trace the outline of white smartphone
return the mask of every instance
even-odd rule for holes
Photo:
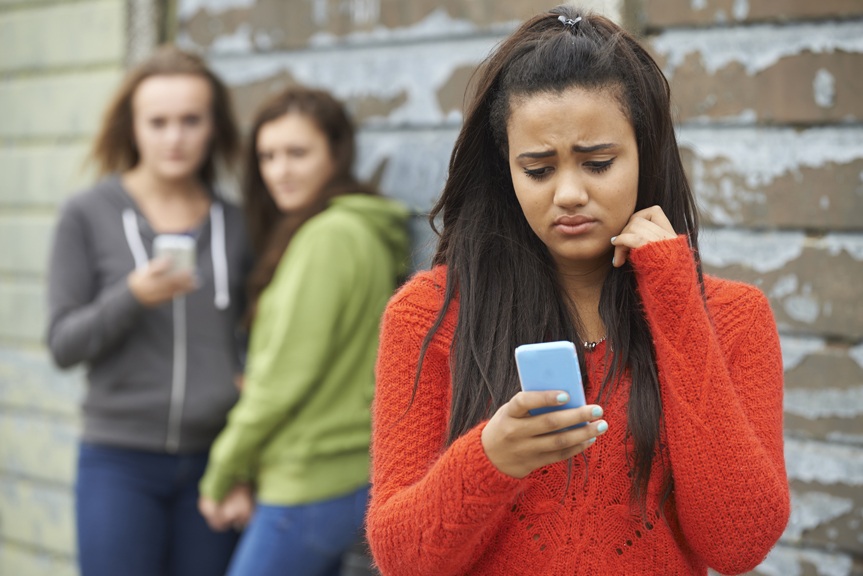
[[[169,257],[172,261],[172,266],[169,272],[174,272],[187,271],[194,272],[196,261],[196,244],[194,238],[186,235],[164,234],[154,237],[153,247],[154,257]]]
[[[580,407],[586,404],[580,369],[575,346],[571,341],[558,341],[518,346],[514,352],[522,390],[531,391],[562,390],[568,394],[569,400],[565,404],[540,408],[529,411],[533,416],[553,411]],[[582,427],[584,423],[566,429]]]

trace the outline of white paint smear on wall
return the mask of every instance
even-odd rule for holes
[[[784,411],[799,416],[812,420],[831,417],[848,418],[854,418],[863,414],[863,386],[859,386],[845,389],[835,388],[803,389],[786,389],[784,396]]]
[[[831,444],[820,442],[799,440],[791,438],[785,438],[785,452],[786,468],[789,480],[799,480],[805,482],[816,482],[827,485],[840,483],[852,486],[863,486],[863,449],[851,446]]]
[[[797,366],[809,355],[824,349],[826,343],[824,339],[815,337],[804,337],[784,335],[780,335],[780,343],[782,354],[784,371],[788,371],[793,369]]]
[[[438,43],[400,46],[397,50],[386,46],[358,47],[343,51],[313,50],[242,56],[227,58],[212,57],[210,62],[216,72],[232,86],[244,85],[272,77],[282,72],[287,72],[303,85],[325,88],[341,99],[369,96],[382,99],[391,99],[406,93],[406,102],[379,122],[371,121],[366,124],[427,125],[438,125],[446,120],[437,98],[437,91],[449,80],[456,69],[465,66],[475,66],[488,54],[499,38],[485,37]]]
[[[701,258],[704,263],[716,267],[724,267],[732,265],[741,265],[761,273],[780,269],[788,263],[798,258],[802,254],[805,237],[803,232],[788,231],[763,233],[736,229],[705,229],[700,236],[699,241]]]
[[[854,507],[854,500],[847,498],[838,497],[827,493],[816,491],[798,493],[791,491],[791,512],[788,525],[781,539],[788,541],[799,541],[805,531],[810,530],[852,511]]]
[[[654,49],[666,59],[665,73],[669,78],[690,54],[698,53],[705,70],[711,75],[733,62],[741,64],[748,75],[753,75],[775,64],[782,58],[808,52],[817,54],[834,52],[838,50],[850,53],[863,53],[863,21],[809,23],[782,25],[759,25],[743,27],[700,29],[668,30],[649,40]]]
[[[741,209],[748,205],[767,203],[766,195],[760,189],[773,183],[777,178],[788,175],[798,178],[803,168],[820,169],[830,164],[840,166],[863,158],[863,130],[852,127],[819,127],[799,132],[789,128],[776,128],[766,129],[749,127],[688,125],[677,130],[680,148],[691,150],[694,155],[690,171],[691,184],[698,200],[700,208],[708,214],[713,222],[727,226],[742,224],[745,219]]]
[[[762,129],[747,127],[730,127],[719,129],[715,127],[687,126],[678,129],[678,140],[681,147],[689,149],[699,158],[706,161],[721,159],[726,160],[706,174],[714,178],[730,175],[743,176],[748,187],[755,188],[768,185],[781,176],[787,174],[798,174],[801,168],[823,168],[827,163],[844,164],[863,158],[863,130],[855,128],[833,127],[816,128],[800,131],[789,128]]]
[[[772,549],[763,563],[755,568],[754,572],[766,576],[801,576],[803,572],[802,562],[814,565],[818,576],[850,576],[853,565],[852,558],[846,554],[825,552],[818,550],[793,548],[789,546],[778,545]]]
[[[708,265],[720,268],[735,265],[740,265],[761,273],[778,270],[802,255],[804,248],[822,251],[831,256],[837,256],[844,251],[857,261],[863,261],[863,234],[828,234],[821,238],[809,238],[801,231],[779,231],[759,232],[742,229],[722,228],[706,228],[701,231],[699,238],[700,254],[703,262]],[[793,294],[797,289],[796,277],[781,277],[767,293],[772,296],[781,298]],[[801,296],[808,296],[805,285]]]
[[[181,22],[190,19],[200,10],[206,10],[209,14],[214,15],[220,14],[235,9],[245,9],[250,8],[255,5],[256,0],[179,0],[177,8],[178,16]]]

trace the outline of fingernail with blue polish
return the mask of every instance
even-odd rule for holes
[[[602,416],[603,412],[602,408],[601,408],[597,406],[592,409],[592,416],[597,418],[601,416]]]
[[[600,433],[605,432],[608,428],[608,426],[606,422],[600,422],[597,427],[597,429]]]
[[[590,444],[594,443],[596,441],[596,437],[591,438],[588,442]]]
[[[616,239],[616,235],[615,237],[612,237],[611,240],[612,244]]]
[[[564,403],[568,401],[568,395],[565,393],[560,393],[557,397],[557,401],[560,403]]]

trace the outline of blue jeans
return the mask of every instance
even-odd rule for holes
[[[237,532],[215,533],[209,529],[197,509],[198,492],[197,486],[206,466],[207,454],[175,455],[154,453],[82,443],[80,447],[76,488],[76,505],[79,559],[82,576],[223,576],[238,538]]]
[[[338,498],[296,506],[274,506],[258,503],[251,522],[244,532],[228,572],[228,576],[338,576],[341,565],[342,554],[358,539],[362,527],[368,496],[368,485],[354,492]]]

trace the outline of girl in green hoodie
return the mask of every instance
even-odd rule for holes
[[[379,319],[400,275],[404,274],[408,242],[406,209],[360,185],[350,173],[354,155],[354,130],[341,105],[325,92],[294,87],[264,104],[254,121],[244,187],[248,223],[259,263],[250,280],[250,310],[251,336],[244,390],[211,451],[209,465],[200,486],[200,510],[216,530],[244,523],[251,510],[248,485],[256,489],[257,508],[229,568],[230,576],[282,574],[288,565],[293,575],[338,574],[343,551],[353,543],[363,522],[368,486],[370,419]]]

